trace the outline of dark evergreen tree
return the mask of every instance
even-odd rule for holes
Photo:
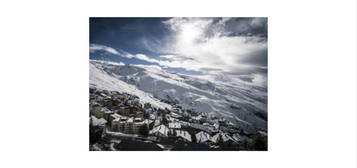
[[[148,136],[149,134],[149,129],[147,125],[145,124],[143,125],[139,128],[139,134],[143,135],[144,136]]]

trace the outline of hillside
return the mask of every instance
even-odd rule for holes
[[[197,77],[172,73],[153,66],[135,65],[126,65],[118,63],[90,60],[90,85],[94,87],[122,92],[126,92],[140,97],[141,101],[150,103],[159,108],[171,108],[170,103],[179,104],[185,109],[206,113],[209,115],[215,115],[224,117],[238,127],[248,132],[255,132],[259,130],[267,130],[267,89],[264,87],[253,85],[230,76]]]

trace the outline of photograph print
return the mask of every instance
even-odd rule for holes
[[[171,18],[147,17],[138,18],[126,17],[90,17],[89,22],[89,93],[89,151],[268,151],[268,113],[267,109],[268,95],[268,62],[268,17],[188,17],[184,18],[176,17]]]

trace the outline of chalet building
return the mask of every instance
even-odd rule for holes
[[[102,104],[106,107],[112,107],[113,105],[113,100],[109,97],[110,98],[105,98],[102,102]]]
[[[153,135],[167,137],[169,132],[169,128],[168,128],[164,125],[159,125],[161,126],[154,127],[150,132],[151,135]]]
[[[169,128],[172,129],[180,129],[181,127],[181,123],[179,122],[170,122],[169,124]]]
[[[104,112],[103,114],[102,108],[99,104],[95,104],[89,109],[91,109],[90,112],[92,114],[98,118],[103,118]]]
[[[124,116],[122,116],[116,113],[114,113],[110,115],[108,120],[107,120],[109,123],[110,125],[113,121],[114,120],[118,118],[127,118]]]
[[[176,137],[178,137],[178,139],[185,141],[187,141],[192,142],[191,137],[191,136],[187,131],[181,130],[176,130],[175,133],[176,133]]]
[[[112,131],[125,133],[128,134],[138,134],[139,132],[140,127],[144,125],[145,124],[141,118],[134,118],[121,117],[114,119],[112,122]]]
[[[226,133],[220,132],[218,133],[211,138],[213,142],[217,143],[218,144],[232,144],[237,142],[230,136]]]
[[[121,100],[119,99],[114,99],[112,102],[114,106],[117,106],[121,104]]]
[[[137,112],[135,116],[138,118],[144,119],[144,113],[142,112]]]
[[[104,127],[107,122],[105,119],[101,118],[99,119],[94,116],[91,116],[90,121],[93,126],[97,126]]]
[[[90,105],[90,112],[95,111],[99,111],[101,109],[101,105],[100,104],[96,102],[92,102]]]
[[[134,114],[139,110],[141,109],[137,106],[131,105],[130,107],[129,105],[130,113],[130,114]]]
[[[128,116],[130,113],[130,108],[128,107],[120,107],[119,112],[119,114]]]
[[[133,123],[132,128],[133,134],[138,134],[140,129],[140,127],[141,127],[146,123],[143,122],[143,118],[135,118]]]
[[[125,125],[125,123],[127,119],[125,118],[117,118],[113,120],[112,121],[111,130],[115,132],[123,132]]]
[[[128,134],[134,134],[133,127],[133,118],[130,118],[124,122],[121,123],[124,124],[123,130],[118,130],[121,132]]]
[[[197,143],[201,143],[210,144],[208,145],[214,144],[216,143],[209,134],[203,131],[200,132],[195,135],[196,137],[196,138]]]
[[[104,108],[102,109],[103,113],[103,118],[108,121],[110,117],[110,115],[114,114],[114,112],[110,110],[106,109],[108,108]]]

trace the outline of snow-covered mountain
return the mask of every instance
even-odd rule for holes
[[[250,84],[232,76],[197,77],[171,73],[154,66],[134,65],[126,65],[118,63],[90,60],[90,85],[104,89],[130,93],[138,96],[142,102],[149,102],[155,106],[161,108],[171,108],[171,105],[165,103],[159,100],[165,100],[179,104],[185,109],[189,109],[198,112],[203,112],[224,117],[235,125],[248,132],[250,132],[267,129],[267,88]]]

